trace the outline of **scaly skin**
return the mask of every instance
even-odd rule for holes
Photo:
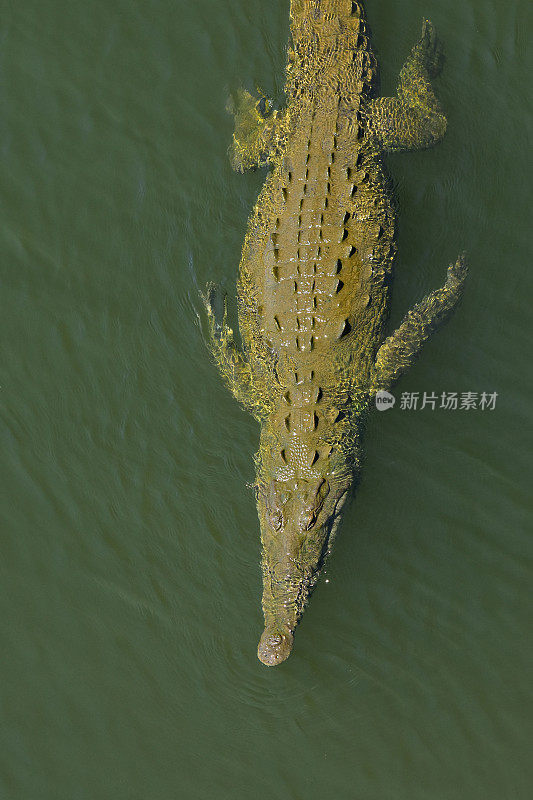
[[[238,279],[239,325],[243,349],[235,343],[225,318],[218,320],[213,310],[214,287],[205,298],[210,326],[210,346],[225,381],[238,400],[261,422],[260,448],[256,458],[256,492],[262,542],[264,632],[258,646],[258,656],[265,665],[277,665],[289,656],[296,627],[330,548],[347,497],[361,464],[361,437],[367,409],[377,390],[386,389],[410,366],[424,341],[459,301],[466,271],[462,257],[449,269],[446,283],[413,308],[395,333],[384,341],[390,295],[391,267],[395,253],[393,208],[381,158],[385,151],[424,148],[441,139],[447,125],[429,81],[439,69],[440,49],[431,24],[425,20],[421,36],[401,72],[397,97],[376,99],[371,96],[376,64],[370,47],[361,5],[347,0],[291,0],[291,46],[288,53],[285,110],[271,112],[265,99],[258,100],[241,90],[234,108],[236,126],[231,152],[234,167],[240,171],[267,164],[272,166],[248,224]]]

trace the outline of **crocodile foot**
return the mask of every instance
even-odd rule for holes
[[[275,666],[281,663],[287,659],[291,652],[294,638],[292,633],[287,630],[284,634],[271,628],[266,628],[261,637],[258,647],[258,657],[261,662],[267,666]]]
[[[226,109],[235,117],[235,128],[232,144],[230,148],[230,159],[234,170],[240,172],[267,165],[275,141],[278,116],[267,97],[261,94],[259,99],[252,96],[248,91],[241,89],[228,102]]]

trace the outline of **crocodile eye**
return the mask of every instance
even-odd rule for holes
[[[300,519],[300,530],[309,530],[316,522],[317,516],[315,510],[309,511],[304,511]]]
[[[268,487],[265,496],[265,505],[266,519],[273,531],[278,531],[284,526],[283,503],[282,499],[285,493],[283,493],[273,480]]]
[[[282,514],[280,510],[275,510],[268,513],[267,518],[268,516],[268,521],[273,530],[277,531],[281,528],[283,520]]]
[[[261,97],[259,101],[256,104],[256,108],[260,116],[264,118],[270,113],[271,108],[271,104],[266,97]]]

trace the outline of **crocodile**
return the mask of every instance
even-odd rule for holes
[[[237,282],[239,343],[228,323],[226,296],[211,283],[205,294],[207,341],[224,380],[236,399],[260,421],[261,430],[254,486],[261,532],[264,630],[258,645],[258,657],[266,666],[277,666],[291,654],[295,629],[331,549],[344,506],[360,475],[364,424],[376,393],[387,390],[407,370],[432,332],[449,316],[461,297],[466,275],[464,254],[448,267],[445,283],[411,308],[393,335],[386,335],[395,244],[395,210],[383,158],[385,153],[426,148],[438,142],[446,131],[446,120],[431,84],[442,65],[442,47],[432,24],[424,19],[420,38],[401,69],[396,97],[376,96],[377,63],[370,46],[369,31],[362,4],[348,0],[291,0],[284,108],[274,109],[268,99],[240,89],[233,107],[235,130],[229,153],[235,170],[271,167],[248,223]]]

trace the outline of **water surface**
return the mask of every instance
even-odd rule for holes
[[[370,419],[363,481],[339,534],[333,557],[300,627],[291,659],[277,670],[264,669],[254,654],[261,627],[258,523],[250,490],[258,428],[225,391],[206,354],[196,319],[197,285],[214,279],[233,293],[245,225],[265,174],[234,175],[226,157],[233,124],[224,107],[232,89],[259,87],[281,103],[288,24],[288,0],[111,0],[29,0],[3,4],[0,19],[0,239],[3,311],[1,397],[3,488],[0,573],[2,610],[0,784],[5,800],[323,800],[524,800],[531,796],[531,613],[531,362],[532,282],[530,246],[531,58],[532,10],[526,0],[370,1],[366,5],[387,94],[427,14],[446,43],[447,63],[437,86],[449,119],[449,133],[438,149],[389,158],[400,215],[392,325],[427,291],[442,283],[447,263],[466,247],[471,266],[468,290],[458,312],[396,389],[401,392],[498,392],[495,411],[390,411]]]

